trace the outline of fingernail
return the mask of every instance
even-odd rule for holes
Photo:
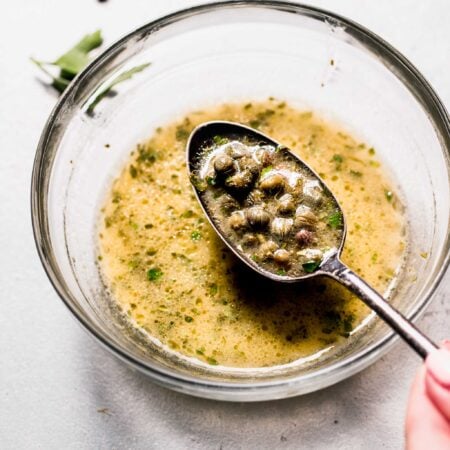
[[[446,350],[450,350],[450,340],[448,339],[444,339],[446,340],[443,340],[441,345],[442,347],[448,349]]]
[[[436,381],[445,387],[450,388],[450,353],[447,349],[443,348],[435,351],[429,354],[426,360],[426,365],[428,370]]]

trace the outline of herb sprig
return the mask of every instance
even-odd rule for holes
[[[85,35],[78,43],[54,61],[48,62],[32,58],[31,61],[43,72],[52,79],[52,86],[61,93],[65,90],[76,75],[84,69],[91,60],[90,53],[102,45],[104,41],[100,29],[90,34]],[[116,85],[131,78],[148,67],[151,63],[146,63],[131,68],[123,72],[118,75],[104,87],[100,89],[87,108],[87,113],[92,114],[98,103],[111,93]]]
[[[89,63],[90,59],[89,55],[91,51],[101,46],[103,42],[101,31],[99,29],[93,33],[85,35],[77,44],[62,55],[53,62],[47,62],[31,58],[32,62],[44,72],[44,73],[52,78],[52,86],[61,93],[66,89],[72,79]],[[54,75],[49,68],[51,67],[58,68],[59,70],[58,75]]]

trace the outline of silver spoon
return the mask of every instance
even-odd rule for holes
[[[283,146],[283,151],[293,158],[311,175],[316,178],[329,198],[333,198],[342,215],[343,223],[342,237],[339,247],[326,255],[315,272],[300,276],[292,277],[280,276],[261,267],[256,263],[243,255],[229,239],[222,232],[216,218],[211,217],[199,192],[198,184],[193,183],[195,194],[209,222],[224,242],[239,259],[252,269],[262,275],[276,281],[292,283],[319,276],[327,276],[339,282],[356,295],[408,343],[424,360],[428,354],[437,348],[437,346],[379,294],[354,272],[340,261],[340,257],[345,240],[346,232],[345,218],[337,201],[332,193],[320,177],[298,157]],[[230,137],[236,140],[246,137],[257,141],[262,144],[278,147],[281,145],[267,136],[251,128],[236,123],[223,121],[214,121],[204,123],[195,128],[191,134],[187,143],[187,166],[192,180],[198,170],[198,166],[207,145],[212,142],[215,136]]]

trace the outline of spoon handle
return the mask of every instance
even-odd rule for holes
[[[338,281],[348,289],[354,293],[409,344],[424,360],[430,352],[439,347],[435,344],[389,303],[375,290],[354,272],[340,261],[337,257],[332,257],[321,265],[321,271],[326,275]]]

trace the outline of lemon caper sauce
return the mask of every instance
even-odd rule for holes
[[[191,179],[209,215],[222,234],[248,262],[280,276],[299,277],[315,271],[326,256],[337,252],[343,237],[343,223],[341,211],[331,193],[326,190],[318,177],[290,153],[286,147],[272,145],[245,135],[237,137],[215,136],[202,144]]]
[[[134,149],[125,168],[113,184],[101,212],[99,231],[99,269],[115,300],[132,325],[144,331],[178,354],[196,358],[206,364],[236,367],[264,367],[288,363],[302,358],[319,356],[322,352],[337,346],[345,346],[351,333],[363,324],[370,312],[361,301],[329,278],[316,278],[297,284],[276,283],[260,276],[247,267],[232,254],[208,223],[194,195],[186,166],[186,141],[195,125],[212,120],[228,120],[252,126],[287,146],[318,173],[336,196],[346,218],[348,234],[341,259],[380,292],[388,292],[403,262],[405,247],[405,223],[397,194],[376,158],[376,151],[310,112],[300,111],[272,98],[266,102],[224,105],[190,114],[184,119],[156,130],[151,138]]]

